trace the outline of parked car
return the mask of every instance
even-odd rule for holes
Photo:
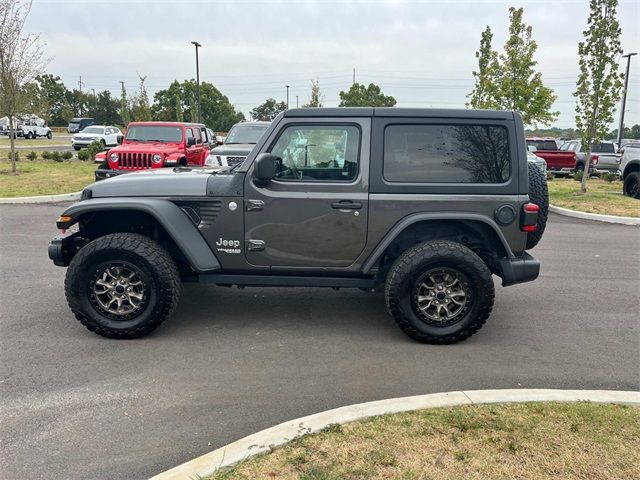
[[[547,169],[547,165],[546,161],[542,158],[536,155],[531,151],[527,150],[527,159],[529,162],[534,164],[545,176],[546,178]]]
[[[121,174],[139,170],[181,166],[203,166],[210,150],[206,127],[202,124],[174,122],[133,122],[128,125],[126,135],[118,137],[122,144],[96,155],[95,161],[99,164],[95,174],[96,180],[100,180]]]
[[[559,151],[555,139],[549,137],[545,138],[535,137],[527,137],[526,142],[528,150],[537,156],[545,160],[548,170],[555,173],[564,174],[569,174],[575,171],[576,167],[576,157],[575,152],[567,151]]]
[[[45,120],[35,115],[24,116],[18,128],[18,135],[28,139],[35,139],[39,137],[45,137],[51,140],[52,136],[52,131],[46,124]]]
[[[634,143],[636,142],[625,145],[620,166],[621,174],[621,178],[623,182],[623,192],[624,194],[633,198],[640,199],[640,143]]]
[[[102,144],[103,149],[109,146],[116,146],[118,143],[118,137],[122,136],[122,132],[117,127],[113,126],[91,125],[73,136],[71,142],[72,146],[76,151],[88,146],[92,142],[96,140]]]
[[[84,117],[82,118],[73,118],[69,123],[67,129],[68,133],[77,133],[83,130],[87,127],[91,125],[95,124],[95,120],[92,118],[88,118]]]
[[[233,126],[229,132],[223,144],[212,149],[205,162],[206,166],[220,167],[233,166],[243,162],[269,126],[271,122],[257,121],[255,122],[241,122]]]
[[[70,310],[81,323],[96,334],[117,339],[140,337],[156,329],[173,311],[180,297],[181,280],[229,286],[255,286],[355,288],[384,291],[386,306],[399,328],[416,341],[439,345],[456,343],[473,335],[485,324],[494,306],[495,289],[492,274],[501,277],[503,287],[536,279],[541,264],[526,251],[536,246],[545,227],[548,198],[546,178],[521,149],[511,148],[511,139],[524,139],[523,121],[518,113],[505,111],[390,108],[319,108],[288,110],[278,115],[243,162],[233,169],[158,169],[96,183],[83,190],[81,201],[65,209],[56,226],[67,233],[52,240],[47,251],[54,264],[67,267],[65,287]],[[222,295],[220,301],[234,301]]]
[[[609,141],[604,141],[597,144],[592,144],[592,157],[597,155],[597,161],[593,169],[595,174],[599,175],[606,172],[613,173],[618,173],[620,166],[620,154],[616,153],[616,149],[614,143]],[[577,165],[582,167],[585,163],[585,152],[582,151],[582,144],[581,140],[571,140],[560,147],[560,151],[568,151],[575,152]]]

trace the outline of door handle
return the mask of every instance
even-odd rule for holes
[[[357,202],[353,202],[348,200],[344,200],[337,202],[333,202],[331,203],[331,207],[335,209],[346,210],[357,210],[362,208],[362,204]]]

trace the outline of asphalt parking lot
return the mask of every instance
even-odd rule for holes
[[[178,311],[154,335],[135,341],[110,341],[86,331],[70,314],[63,293],[64,269],[53,266],[47,257],[46,244],[56,232],[54,222],[63,206],[5,205],[0,207],[1,232],[0,353],[2,405],[0,477],[10,479],[142,479],[250,433],[296,417],[357,402],[459,389],[510,388],[640,389],[640,229],[552,216],[541,244],[532,253],[542,261],[542,276],[535,282],[497,290],[496,310],[486,326],[468,341],[452,346],[431,346],[414,343],[395,326],[386,312],[382,296],[358,291],[319,289],[232,289],[186,285]]]

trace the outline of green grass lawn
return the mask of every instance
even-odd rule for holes
[[[613,480],[640,479],[640,408],[634,407],[585,403],[526,403],[501,405],[479,405],[427,410],[383,416],[344,425],[329,426],[321,433],[297,439],[271,453],[249,459],[232,468],[214,473],[208,480],[254,479],[299,480],[383,479],[440,480],[460,479]]]
[[[21,153],[21,158],[17,165],[17,175],[11,174],[11,165],[4,155],[0,162],[0,197],[12,197],[69,193],[79,191],[94,181],[94,173],[96,166],[92,161],[82,162],[74,159],[57,162],[50,160],[39,159],[32,161],[25,158],[26,154]]]
[[[580,182],[570,179],[556,178],[547,182],[548,184],[551,204],[561,207],[585,212],[601,214],[634,217],[640,217],[640,201],[623,195],[622,190],[622,182],[616,181],[611,183],[598,179],[589,179],[587,186],[587,193],[579,196]]]
[[[64,136],[59,136],[54,133],[52,139],[49,139],[45,137],[41,137],[36,139],[15,138],[15,145],[17,148],[26,147],[31,147],[49,145],[71,145],[71,137],[68,133]],[[7,136],[0,136],[0,149],[8,151],[10,146],[10,138]]]

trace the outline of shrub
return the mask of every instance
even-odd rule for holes
[[[73,153],[69,151],[64,151],[66,152],[63,152],[61,156],[62,156],[63,159],[68,160],[72,158],[73,157]]]
[[[551,181],[554,180],[555,176],[551,172],[547,172],[547,181]]]
[[[616,174],[608,172],[607,172],[603,174],[601,178],[605,181],[611,183],[617,180],[618,178],[618,176]]]
[[[15,160],[16,162],[19,161],[19,152],[17,151],[15,151]],[[10,162],[11,160],[11,151],[7,152],[7,158]]]
[[[577,172],[576,171],[573,175],[574,180],[581,182],[583,177],[583,172],[581,171]]]
[[[41,153],[41,157],[44,159],[51,159],[51,152],[47,151],[42,151]]]
[[[37,152],[33,151],[30,151],[26,156],[30,161],[32,161],[36,160],[38,156]]]
[[[63,160],[61,155],[60,152],[52,152],[51,155],[51,159],[55,161],[56,162],[62,162]]]
[[[89,158],[89,154],[87,150],[79,150],[77,154],[77,158],[82,161],[87,161]]]
[[[95,159],[96,154],[103,151],[103,147],[101,143],[99,141],[95,140],[88,145],[87,150],[88,154],[91,161],[94,161]]]

